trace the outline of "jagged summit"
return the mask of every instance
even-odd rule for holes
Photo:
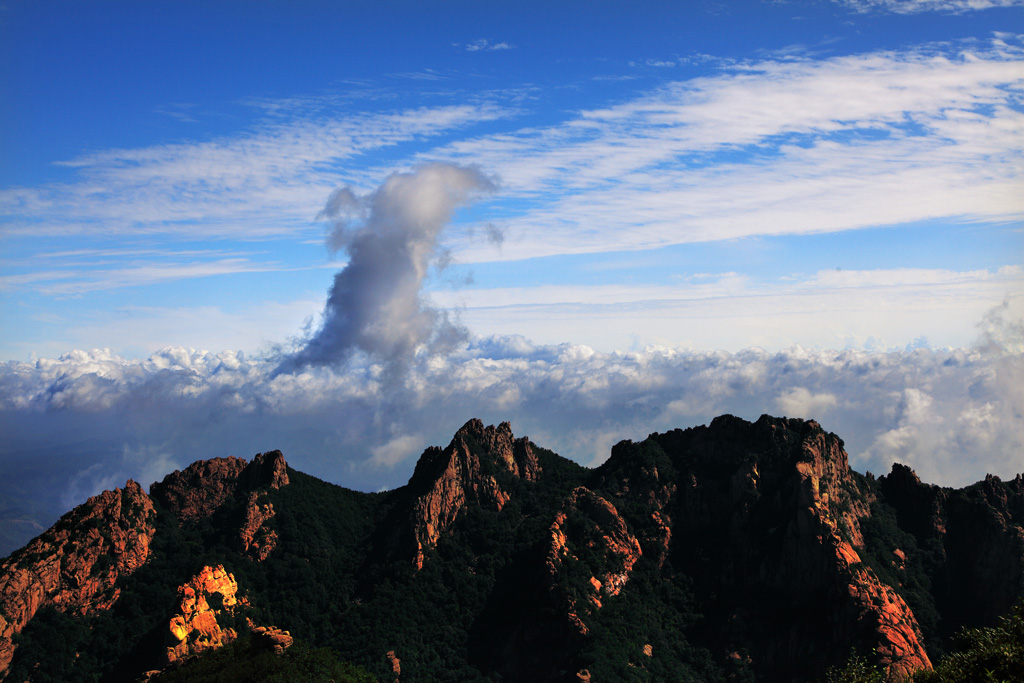
[[[262,489],[277,489],[289,483],[286,463],[282,453],[276,450],[256,455],[250,462],[234,456],[196,461],[182,471],[177,470],[150,486],[150,495],[184,521],[193,520],[208,516],[226,501],[236,496]]]
[[[464,481],[472,488],[475,476],[479,474],[481,468],[489,470],[496,467],[525,480],[536,480],[541,469],[527,437],[515,439],[509,422],[503,422],[497,426],[484,426],[481,420],[475,418],[470,420],[457,431],[447,448],[442,449],[435,447],[428,448],[420,457],[408,485],[412,489],[418,491],[431,489],[447,470],[451,469],[456,461],[468,465],[458,470],[464,475]]]
[[[392,551],[400,554],[408,552],[417,568],[422,568],[425,551],[434,546],[445,530],[451,526],[468,503],[500,511],[512,495],[502,480],[508,476],[534,482],[542,470],[528,438],[515,439],[509,422],[485,427],[481,420],[473,418],[461,427],[445,449],[428,448],[421,456],[407,486],[409,500],[400,510],[401,519],[396,519],[391,546]]]

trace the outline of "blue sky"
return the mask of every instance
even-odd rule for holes
[[[599,461],[614,440],[706,419],[714,410],[832,416],[830,427],[858,446],[852,460],[882,466],[899,456],[951,481],[1022,468],[1011,439],[986,463],[928,465],[912,438],[937,423],[984,424],[995,435],[1021,433],[1020,396],[1000,384],[1021,374],[1020,325],[1024,303],[1023,145],[1024,4],[1018,0],[863,0],[609,3],[605,2],[65,2],[6,0],[0,7],[0,353],[5,360],[0,406],[22,454],[41,445],[17,428],[25,411],[45,422],[63,420],[71,441],[80,415],[115,415],[144,388],[153,406],[209,392],[216,373],[234,373],[239,406],[253,393],[270,396],[267,439],[288,442],[297,418],[360,401],[370,426],[321,429],[315,442],[295,441],[325,477],[336,454],[362,443],[363,457],[343,456],[352,481],[365,488],[401,483],[413,456],[472,415],[435,416],[423,387],[445,367],[483,392],[464,409],[519,422],[581,462]],[[388,183],[416,180],[423,168],[468,169],[466,191],[436,227],[403,302],[428,319],[451,321],[461,340],[442,354],[414,335],[399,386],[378,383],[384,358],[366,340],[339,366],[275,375],[276,358],[324,331],[329,291],[355,249],[349,229],[384,230],[373,201],[413,216],[422,206],[387,194]],[[80,461],[81,491],[182,461],[180,440],[137,428],[108,438],[104,459]],[[594,421],[586,439],[566,437],[570,417],[589,425],[584,414],[531,411],[544,386],[565,396],[594,389]],[[596,364],[634,378],[629,386],[567,379]],[[680,394],[699,380],[734,397],[700,407]],[[353,198],[348,218],[323,214],[332,193],[347,186]],[[803,368],[793,382],[764,378],[774,362]],[[652,359],[670,364],[678,385],[649,374]],[[407,423],[381,416],[397,405],[420,416]],[[875,414],[854,405],[884,386]],[[657,399],[677,406],[673,413],[637,409]],[[178,378],[172,387],[150,383],[160,372]],[[715,368],[735,378],[711,381]]]
[[[463,307],[463,319],[475,335],[518,333],[546,343],[569,341],[608,351],[657,344],[698,348],[901,347],[922,336],[938,347],[968,344],[983,311],[1021,292],[1020,103],[1022,6],[1017,2],[837,2],[645,3],[628,11],[616,3],[7,3],[0,13],[3,35],[3,312],[2,357],[18,359],[97,347],[140,358],[168,344],[261,352],[318,313],[333,273],[345,259],[324,249],[318,213],[332,189],[345,185],[368,192],[389,174],[435,159],[478,165],[501,183],[498,192],[462,210],[441,240],[453,263],[424,283],[439,307]],[[796,327],[781,325],[762,307],[760,324],[701,326],[713,308],[746,317],[751,296],[777,303],[823,285],[826,272],[832,285]],[[643,307],[664,321],[659,330],[632,327],[629,335],[607,331],[607,306]],[[566,306],[591,308],[603,308],[573,330],[559,324]],[[897,313],[888,317],[860,311],[878,297]],[[506,238],[500,247],[481,237],[483,224],[495,225]],[[932,288],[960,300],[936,302]]]

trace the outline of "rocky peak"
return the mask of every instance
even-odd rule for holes
[[[50,529],[10,556],[0,567],[0,678],[10,664],[14,650],[12,639],[42,607],[50,605],[63,612],[82,614],[110,608],[119,597],[119,589],[115,585],[119,577],[134,572],[146,562],[155,529],[155,510],[150,499],[136,482],[129,480],[123,489],[103,492],[66,514]]]
[[[278,489],[288,484],[287,464],[281,451],[276,450],[268,452],[257,454],[241,474],[240,486],[249,491],[260,489]]]
[[[434,488],[439,479],[443,479],[447,471],[456,470],[462,482],[471,488],[479,484],[483,477],[501,472],[506,472],[524,480],[536,481],[541,469],[528,438],[514,438],[509,422],[485,427],[479,419],[472,419],[457,431],[448,447],[444,449],[433,447],[427,449],[421,457],[409,482],[410,487],[420,493]]]
[[[890,474],[878,478],[879,487],[886,501],[896,510],[902,526],[919,539],[943,538],[947,530],[946,508],[949,497],[949,492],[939,487],[923,483],[912,469],[900,463],[893,463]]]
[[[514,438],[509,422],[485,427],[479,419],[472,419],[457,431],[447,448],[428,448],[418,462],[407,488],[414,497],[408,521],[398,525],[400,529],[411,527],[412,542],[397,540],[398,548],[412,544],[415,566],[422,567],[425,551],[435,546],[440,537],[454,522],[467,503],[474,503],[500,512],[513,494],[499,480],[509,475],[527,481],[536,481],[541,469],[528,438]],[[407,533],[399,529],[398,534],[408,538]]]
[[[645,550],[671,556],[720,597],[708,613],[722,615],[722,622],[708,624],[725,642],[749,648],[754,661],[769,671],[793,666],[795,661],[822,663],[846,653],[853,644],[875,649],[878,659],[896,679],[930,665],[916,618],[901,597],[864,564],[858,550],[865,542],[859,521],[869,515],[874,494],[850,469],[842,440],[813,421],[763,416],[753,423],[725,414],[707,426],[656,434],[641,444],[619,444],[597,478],[607,484],[630,472],[626,498],[656,502],[657,518],[632,520]],[[743,601],[725,597],[738,590],[786,597],[795,612],[827,608],[828,630],[809,630],[805,624],[755,612]],[[673,546],[662,549],[650,542],[661,537]]]
[[[467,445],[474,443],[479,445],[483,453],[510,473],[525,480],[535,481],[539,475],[540,467],[527,437],[515,439],[509,422],[502,422],[497,427],[491,426],[485,427],[480,420],[474,418],[466,423],[455,435],[455,439]]]
[[[197,520],[209,516],[228,500],[256,490],[277,489],[289,483],[286,463],[280,450],[257,454],[249,464],[244,459],[232,456],[197,461],[188,466],[184,471],[176,471],[166,476],[162,481],[151,485],[150,494],[165,507],[171,511],[183,522]]]
[[[161,481],[150,486],[150,495],[179,518],[182,522],[200,519],[210,515],[227,500],[233,497],[238,485],[240,475],[247,465],[244,459],[232,456],[192,462],[184,471],[175,470]]]
[[[887,491],[886,499],[898,512],[902,524],[905,519],[915,520],[927,532],[937,528],[943,533],[930,535],[941,544],[943,565],[937,588],[937,600],[954,623],[978,624],[991,623],[999,616],[1007,613],[1024,592],[1024,490],[1019,476],[1007,482],[989,474],[985,479],[958,491],[923,485],[902,498],[894,491]],[[906,524],[914,534],[913,524]]]

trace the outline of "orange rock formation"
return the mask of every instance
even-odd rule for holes
[[[421,456],[409,485],[417,495],[411,515],[411,522],[415,545],[413,561],[417,568],[422,568],[426,551],[434,547],[444,531],[449,528],[469,501],[500,511],[509,499],[510,493],[501,487],[497,475],[504,473],[530,481],[536,480],[541,468],[527,438],[514,439],[509,422],[485,428],[480,420],[473,419],[460,429],[446,449],[430,448]]]
[[[249,464],[243,459],[232,456],[196,461],[183,471],[176,471],[166,476],[162,481],[151,485],[150,492],[153,497],[170,510],[183,522],[195,520],[210,516],[223,504],[237,495],[260,489],[277,489],[289,483],[286,463],[280,450],[257,454]]]
[[[815,542],[833,558],[835,569],[846,585],[850,601],[847,608],[850,617],[862,630],[869,629],[874,639],[875,652],[893,680],[904,680],[918,669],[930,669],[932,665],[924,647],[920,628],[912,611],[894,589],[882,583],[872,570],[864,565],[854,546],[863,546],[864,542],[857,520],[869,514],[868,506],[844,494],[843,485],[849,486],[849,473],[846,454],[837,439],[831,438],[815,422],[810,422],[811,433],[801,444],[801,459],[795,463],[800,492],[797,522],[805,543],[813,537]]]
[[[550,539],[546,562],[548,574],[553,582],[557,582],[557,577],[564,564],[580,561],[572,549],[584,546],[597,550],[604,559],[605,572],[590,568],[600,576],[592,576],[589,581],[588,605],[578,605],[570,598],[566,612],[569,621],[583,636],[590,631],[584,619],[591,611],[602,608],[602,596],[608,597],[618,595],[628,580],[631,570],[642,554],[640,543],[630,532],[625,521],[611,503],[584,487],[577,487],[566,500],[550,528]],[[557,590],[557,583],[552,588]]]
[[[265,560],[276,546],[278,536],[276,532],[264,525],[276,514],[271,502],[260,503],[260,492],[251,492],[247,501],[244,520],[239,531],[239,541],[242,551],[259,561]]]
[[[21,631],[41,607],[51,605],[60,611],[81,614],[109,608],[120,596],[115,584],[119,576],[132,573],[145,563],[149,553],[150,542],[155,532],[153,504],[137,483],[129,480],[123,489],[102,492],[63,516],[55,526],[9,557],[0,568],[0,678],[7,670],[14,654],[13,635]]]
[[[238,586],[233,575],[226,572],[222,565],[215,567],[205,567],[187,583],[179,587],[178,594],[180,600],[179,611],[169,621],[167,639],[168,643],[163,664],[168,665],[209,650],[216,649],[237,639],[237,633],[232,628],[221,628],[216,617],[225,610],[232,611],[240,602],[237,596]],[[214,595],[219,596],[220,608],[213,608],[209,602]]]

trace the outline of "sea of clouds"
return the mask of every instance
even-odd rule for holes
[[[43,465],[47,453],[61,453],[62,504],[69,506],[102,489],[122,485],[129,476],[147,484],[196,459],[282,449],[291,464],[312,474],[353,488],[371,490],[402,485],[425,446],[446,444],[455,430],[473,416],[489,422],[512,421],[514,432],[586,465],[599,465],[619,439],[642,439],[650,432],[703,424],[723,412],[755,420],[762,413],[814,419],[843,438],[855,469],[886,473],[894,460],[912,466],[926,481],[959,487],[993,473],[1007,478],[1024,469],[1024,357],[1018,328],[993,315],[975,348],[946,350],[917,349],[898,352],[810,351],[795,347],[775,354],[759,350],[701,352],[661,348],[625,353],[600,353],[581,345],[538,346],[521,337],[477,338],[446,355],[418,354],[399,375],[368,355],[357,354],[344,366],[309,366],[292,373],[279,373],[280,359],[253,358],[231,351],[216,353],[169,346],[145,359],[124,359],[103,350],[75,351],[59,358],[0,363],[0,428],[11,437],[3,457],[8,461]]]

